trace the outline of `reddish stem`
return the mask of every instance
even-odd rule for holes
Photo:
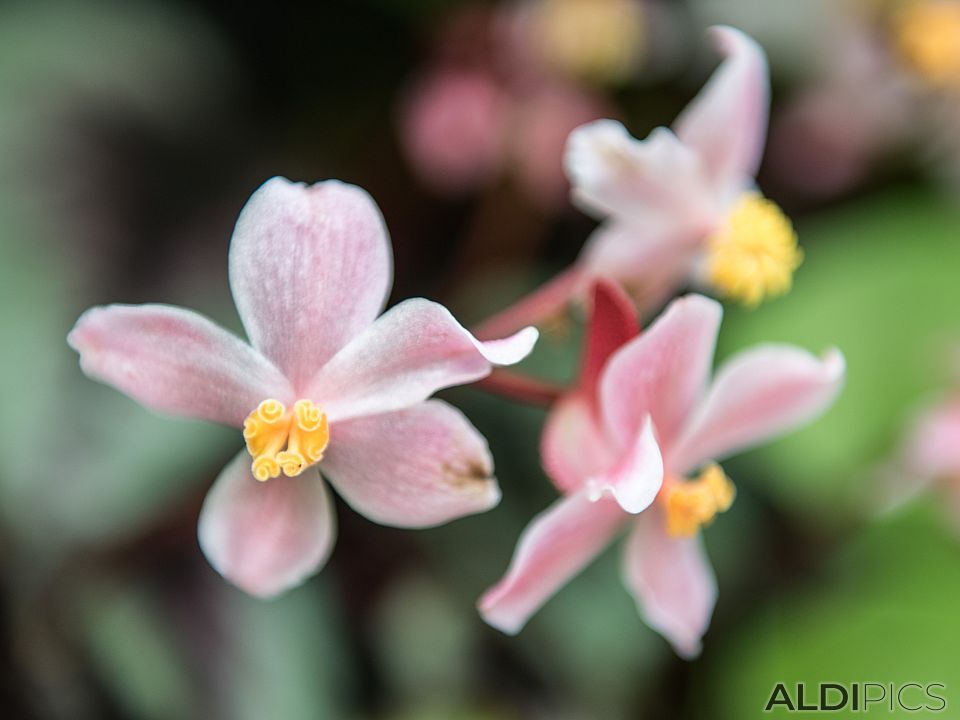
[[[549,407],[567,392],[565,388],[515,372],[496,368],[488,377],[475,383],[475,387],[511,400],[537,406]]]
[[[529,325],[538,325],[565,309],[579,288],[583,277],[583,269],[575,264],[505,309],[477,325],[474,329],[475,336],[482,340],[498,339],[508,336]]]

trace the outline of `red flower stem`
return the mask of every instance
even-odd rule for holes
[[[474,386],[496,395],[519,402],[536,406],[549,407],[567,392],[566,388],[530,377],[516,372],[502,369],[496,369],[487,377],[477,382]]]
[[[474,335],[481,340],[499,339],[510,335],[529,325],[538,325],[565,309],[579,288],[583,275],[583,270],[575,264],[499,313],[494,315],[476,326],[473,330]]]

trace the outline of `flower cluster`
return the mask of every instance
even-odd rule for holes
[[[111,305],[86,311],[68,337],[85,373],[162,412],[217,422],[241,429],[245,447],[217,478],[200,512],[198,541],[211,564],[226,578],[255,596],[273,596],[302,582],[323,565],[333,545],[337,526],[325,479],[350,506],[375,522],[400,527],[427,527],[492,508],[501,498],[486,441],[457,409],[430,396],[442,388],[474,382],[527,357],[537,340],[535,325],[574,302],[589,309],[580,376],[551,405],[540,447],[545,470],[562,496],[524,531],[507,574],[478,603],[485,621],[507,633],[517,632],[540,606],[616,537],[627,531],[623,577],[644,619],[687,658],[698,653],[716,601],[716,585],[700,532],[735,501],[735,486],[716,462],[811,420],[831,404],[844,382],[844,357],[834,349],[819,357],[793,346],[767,345],[742,352],[712,373],[713,354],[722,314],[720,302],[695,293],[675,299],[642,331],[647,314],[691,283],[751,307],[788,289],[802,257],[790,221],[754,185],[766,131],[768,85],[764,53],[750,38],[728,27],[712,31],[726,59],[700,95],[670,129],[660,127],[641,142],[611,119],[576,128],[569,138],[566,165],[575,203],[602,221],[573,268],[470,333],[439,303],[411,298],[383,312],[392,282],[392,251],[382,215],[366,191],[332,180],[309,186],[274,177],[253,194],[237,221],[229,253],[230,286],[248,343],[189,310],[162,305]]]

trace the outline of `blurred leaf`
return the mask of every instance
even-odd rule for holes
[[[372,635],[383,674],[402,704],[415,704],[424,698],[455,703],[464,698],[476,673],[475,631],[478,627],[476,613],[472,605],[464,605],[451,598],[444,589],[426,577],[412,576],[399,581],[391,587],[381,603]]]
[[[944,383],[946,350],[960,338],[960,289],[955,268],[960,267],[959,215],[956,209],[924,194],[899,192],[879,195],[805,223],[798,229],[808,252],[792,293],[753,312],[730,308],[721,335],[721,355],[761,342],[792,342],[816,351],[836,345],[847,355],[848,383],[834,409],[807,428],[750,454],[769,481],[763,487],[788,504],[798,504],[812,514],[842,515],[858,508],[868,479],[867,469],[892,450],[917,399]]]
[[[176,636],[152,596],[142,586],[89,583],[88,592],[81,594],[78,610],[81,630],[89,648],[97,675],[112,691],[112,695],[130,717],[146,720],[180,720],[195,716],[196,695],[189,673],[176,645]]]
[[[230,634],[229,646],[215,659],[224,677],[228,708],[223,716],[234,720],[262,720],[267,717],[288,720],[310,720],[348,717],[345,708],[353,693],[351,670],[353,659],[345,643],[340,612],[324,583],[324,578],[320,577],[276,599],[265,601],[250,597],[238,590],[225,587],[222,610],[226,629]]]

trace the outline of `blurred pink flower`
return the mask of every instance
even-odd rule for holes
[[[887,511],[899,507],[925,492],[936,490],[942,491],[952,520],[960,527],[960,394],[955,393],[923,407],[912,419],[897,460],[882,468],[878,478],[882,488],[881,510]]]
[[[427,397],[440,388],[471,382],[488,375],[493,364],[513,364],[529,353],[537,337],[533,328],[492,344],[477,342],[441,305],[422,299],[409,299],[379,316],[391,287],[392,262],[389,238],[378,208],[364,190],[332,180],[307,187],[274,177],[253,194],[238,219],[229,254],[230,282],[237,307],[250,341],[249,345],[193,311],[164,305],[110,306],[87,310],[68,337],[86,375],[112,385],[153,410],[242,427],[247,447],[221,473],[204,502],[199,524],[199,543],[211,563],[222,575],[251,594],[270,597],[302,582],[325,562],[335,540],[335,517],[320,470],[352,507],[376,522],[403,527],[430,526],[493,507],[500,499],[486,442],[457,409]]]
[[[611,113],[607,103],[594,93],[570,81],[543,73],[526,46],[521,49],[522,39],[501,31],[504,19],[469,7],[451,17],[440,36],[436,58],[413,82],[400,103],[399,128],[401,144],[414,171],[435,193],[460,194],[490,186],[504,176],[511,177],[534,203],[551,209],[565,202],[568,185],[563,169],[563,154],[567,136],[576,126]],[[462,53],[455,52],[454,38],[472,37],[473,45]],[[476,41],[477,36],[486,36],[487,44]],[[499,56],[509,56],[509,63]]]
[[[486,70],[450,68],[439,69],[421,78],[410,91],[401,114],[401,137],[410,161],[426,184],[438,192],[463,192],[492,181],[500,171],[505,155],[510,101],[506,93],[492,73]]]
[[[854,15],[833,21],[834,32],[842,39],[819,51],[830,55],[826,65],[831,72],[792,97],[772,123],[768,154],[771,181],[785,190],[816,200],[834,197],[850,190],[865,180],[883,154],[899,144],[915,129],[916,91],[914,84],[892,61],[888,48],[873,26]]]
[[[722,312],[719,303],[696,294],[674,301],[650,328],[637,337],[637,324],[630,301],[614,284],[596,284],[584,360],[578,386],[555,405],[546,422],[541,447],[545,470],[564,496],[533,520],[522,535],[507,575],[478,602],[484,620],[506,633],[516,633],[552,595],[604,549],[624,528],[631,528],[623,565],[624,579],[647,623],[667,638],[682,657],[698,655],[716,600],[715,580],[698,531],[733,502],[734,487],[713,461],[780,435],[814,418],[831,404],[844,382],[844,359],[838,351],[830,351],[821,359],[793,346],[769,345],[751,349],[729,360],[710,382],[710,369]],[[697,479],[686,479],[696,468],[703,468]]]
[[[656,128],[644,142],[632,138],[621,124],[606,119],[584,126],[571,134],[566,161],[576,204],[604,221],[585,246],[579,265],[585,277],[604,276],[620,280],[648,306],[656,306],[677,289],[690,281],[751,305],[788,290],[801,257],[792,227],[778,207],[755,191],[754,179],[763,152],[768,110],[768,80],[764,51],[749,37],[727,26],[711,30],[726,58],[704,89],[677,119],[672,129]]]

